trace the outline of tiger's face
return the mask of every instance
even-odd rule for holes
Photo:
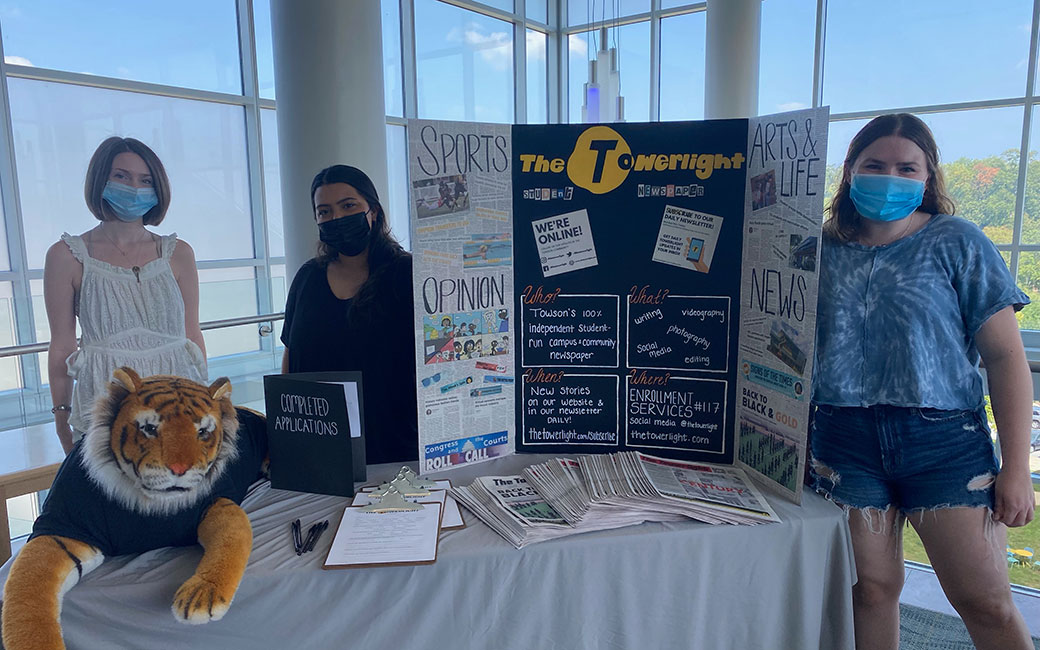
[[[237,416],[230,400],[231,384],[225,377],[208,387],[180,377],[158,375],[142,379],[131,369],[123,367],[114,372],[108,395],[98,399],[84,446],[84,464],[89,474],[110,496],[132,509],[148,514],[177,512],[209,494],[214,483],[237,452]]]

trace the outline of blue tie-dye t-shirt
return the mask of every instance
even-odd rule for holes
[[[975,343],[976,332],[991,315],[1012,304],[1017,310],[1031,301],[1017,288],[999,251],[977,226],[964,219],[948,215],[935,215],[919,232],[887,245],[874,247],[823,237],[812,400],[821,404],[864,407],[878,404],[965,410],[978,408],[983,402],[983,382],[978,370],[979,356]]]

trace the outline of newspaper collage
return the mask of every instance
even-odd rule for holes
[[[408,139],[415,327],[421,473],[443,470],[514,453],[513,277],[512,269],[511,126],[503,125],[414,120],[408,122]]]
[[[799,503],[803,481],[815,334],[819,256],[824,195],[828,108],[818,108],[750,119],[748,132],[748,182],[746,187],[739,344],[737,457],[741,466],[771,488]]]

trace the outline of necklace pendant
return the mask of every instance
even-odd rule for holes
[[[131,270],[132,270],[136,278],[138,283],[140,284],[140,267],[135,265],[136,266],[133,266]]]

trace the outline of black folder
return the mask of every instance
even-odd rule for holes
[[[325,372],[321,373],[299,373],[265,376],[264,380],[272,488],[342,496],[353,496],[355,482],[366,480],[366,473],[362,376],[360,372]],[[352,414],[353,406],[349,407],[346,393],[341,382],[352,382],[357,384],[357,412]],[[358,425],[360,436],[352,436],[351,421]]]

